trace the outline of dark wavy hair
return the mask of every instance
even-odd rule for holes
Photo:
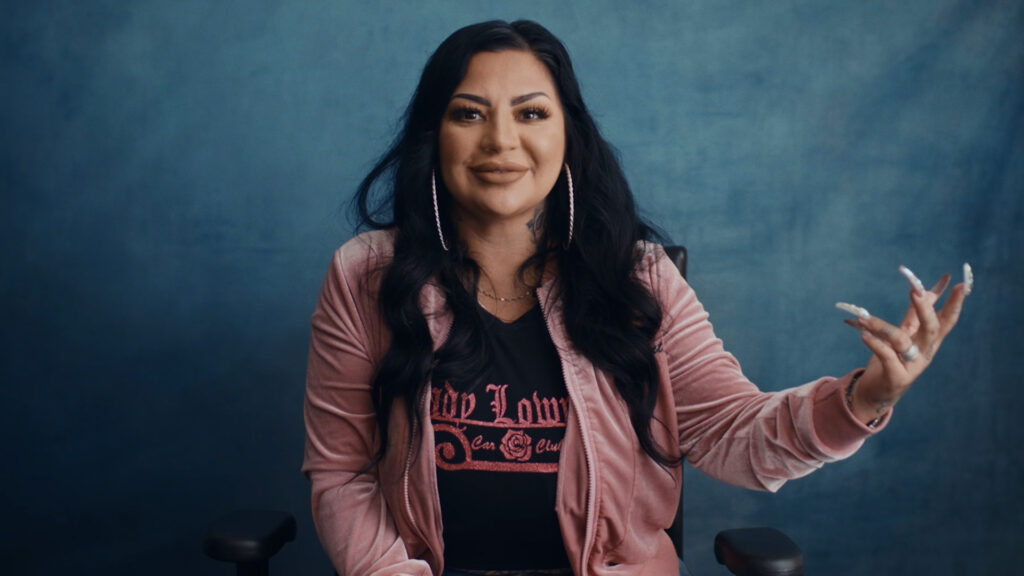
[[[476,384],[482,379],[488,356],[483,321],[475,296],[480,271],[459,242],[450,213],[452,201],[440,178],[436,180],[441,221],[450,251],[443,251],[437,234],[430,191],[431,170],[438,170],[440,122],[475,53],[520,50],[534,54],[549,70],[565,112],[566,161],[575,178],[575,221],[572,242],[568,243],[568,193],[564,172],[545,201],[546,220],[536,253],[521,267],[520,274],[532,267],[538,270],[553,259],[558,265],[554,295],[563,301],[565,327],[574,346],[598,368],[610,374],[629,410],[632,425],[645,452],[664,465],[679,463],[678,449],[667,454],[654,443],[651,430],[658,378],[652,345],[663,315],[659,304],[634,274],[642,254],[639,242],[652,239],[654,232],[638,215],[630,189],[613,150],[602,137],[584,103],[568,53],[557,37],[535,22],[522,20],[513,22],[489,21],[464,27],[451,34],[428,60],[395,141],[360,184],[353,204],[362,227],[395,230],[394,257],[382,273],[379,306],[391,335],[391,344],[373,381],[374,403],[381,435],[379,460],[386,449],[390,410],[395,398],[404,397],[411,422],[418,424],[418,403],[431,375]],[[425,317],[419,306],[419,293],[428,281],[440,284],[455,320],[445,344],[434,354]]]

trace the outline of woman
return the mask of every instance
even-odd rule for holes
[[[958,284],[940,313],[933,308],[949,277],[927,292],[912,275],[911,308],[898,328],[859,309],[850,321],[874,355],[866,368],[839,379],[826,378],[778,393],[760,393],[716,339],[702,307],[638,216],[622,171],[585,107],[565,48],[535,22],[485,22],[458,30],[443,42],[426,65],[397,140],[360,185],[357,203],[363,223],[374,230],[351,239],[335,253],[313,320],[306,400],[307,444],[304,469],[312,484],[313,513],[322,543],[340,574],[673,574],[680,568],[666,532],[678,503],[682,457],[717,479],[766,491],[855,452],[864,439],[884,427],[891,407],[927,365],[956,320],[971,283]]]

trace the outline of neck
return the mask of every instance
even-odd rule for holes
[[[460,239],[466,247],[469,255],[479,266],[482,274],[481,287],[494,295],[505,297],[513,297],[521,294],[527,289],[536,285],[540,275],[527,274],[525,278],[519,278],[519,272],[524,263],[537,252],[537,245],[533,227],[525,220],[521,222],[512,221],[482,226],[468,220],[460,221],[458,227]]]

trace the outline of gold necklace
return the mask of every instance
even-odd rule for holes
[[[518,296],[512,297],[502,297],[489,293],[482,288],[478,288],[479,292],[483,295],[493,300],[506,303],[520,301],[532,296],[534,296],[534,289],[529,289],[524,293]]]

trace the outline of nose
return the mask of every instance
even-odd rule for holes
[[[518,128],[513,118],[503,114],[494,114],[488,124],[480,145],[486,150],[495,153],[500,152],[518,147],[519,141]]]

